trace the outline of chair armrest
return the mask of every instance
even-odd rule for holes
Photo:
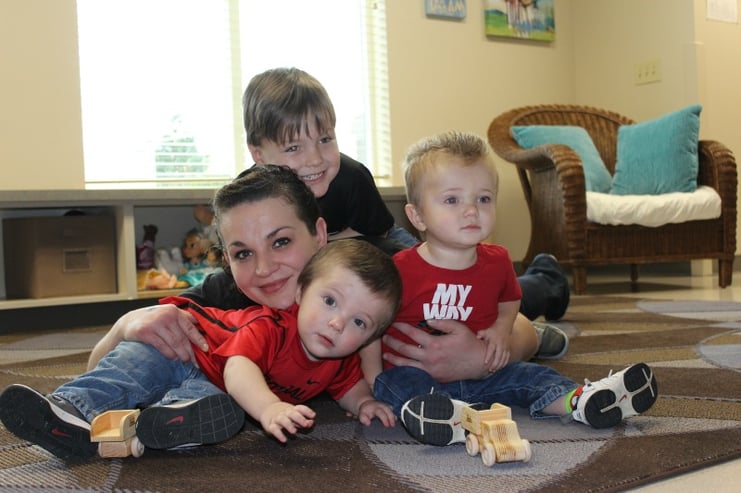
[[[720,142],[708,140],[700,140],[698,147],[699,168],[698,173],[698,185],[704,185],[709,186],[716,190],[721,197],[723,207],[730,206],[736,209],[737,197],[737,167],[733,153],[724,145]]]

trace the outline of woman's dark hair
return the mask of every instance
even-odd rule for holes
[[[250,203],[269,198],[276,198],[280,199],[293,208],[296,215],[306,226],[312,235],[316,234],[316,224],[320,214],[320,210],[313,193],[307,185],[299,179],[295,172],[286,166],[268,165],[261,165],[249,168],[241,173],[230,183],[225,185],[216,192],[212,203],[216,220],[217,230],[221,215],[236,206],[246,203]]]

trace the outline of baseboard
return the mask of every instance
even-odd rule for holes
[[[22,331],[40,331],[47,330],[111,325],[121,316],[131,310],[158,303],[156,298],[84,304],[37,307],[5,310],[0,310],[0,334],[15,333]]]

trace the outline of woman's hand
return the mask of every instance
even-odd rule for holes
[[[88,361],[88,369],[93,368],[103,356],[112,350],[120,341],[136,341],[148,344],[154,347],[168,359],[179,359],[185,362],[196,362],[191,342],[204,351],[208,351],[208,346],[204,337],[200,334],[195,326],[195,317],[187,312],[169,304],[141,308],[128,312],[118,319],[109,332],[96,345]]]
[[[486,348],[485,342],[477,339],[473,332],[460,322],[452,320],[427,320],[429,327],[443,333],[442,335],[432,335],[426,331],[405,323],[397,323],[393,326],[412,339],[417,344],[407,344],[389,335],[383,336],[383,342],[400,354],[383,353],[383,358],[396,366],[414,366],[427,372],[435,379],[441,382],[482,378],[488,374],[488,369],[484,364]]]

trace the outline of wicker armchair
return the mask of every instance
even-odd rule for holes
[[[546,252],[554,254],[562,264],[572,269],[574,293],[581,294],[585,292],[587,267],[596,265],[631,264],[631,281],[636,282],[638,277],[638,264],[706,259],[718,259],[719,287],[731,285],[733,263],[736,247],[737,203],[737,171],[733,154],[722,143],[705,140],[699,142],[699,162],[698,185],[708,185],[719,193],[722,203],[719,219],[692,221],[655,227],[632,225],[618,226],[602,225],[587,220],[584,172],[579,156],[566,145],[549,144],[526,150],[520,147],[509,132],[511,127],[521,125],[572,125],[584,127],[590,135],[610,173],[614,175],[618,127],[635,122],[619,114],[591,107],[571,105],[543,105],[513,109],[495,118],[488,128],[488,139],[497,155],[516,166],[531,217],[532,233],[523,264],[528,265],[537,253]]]

